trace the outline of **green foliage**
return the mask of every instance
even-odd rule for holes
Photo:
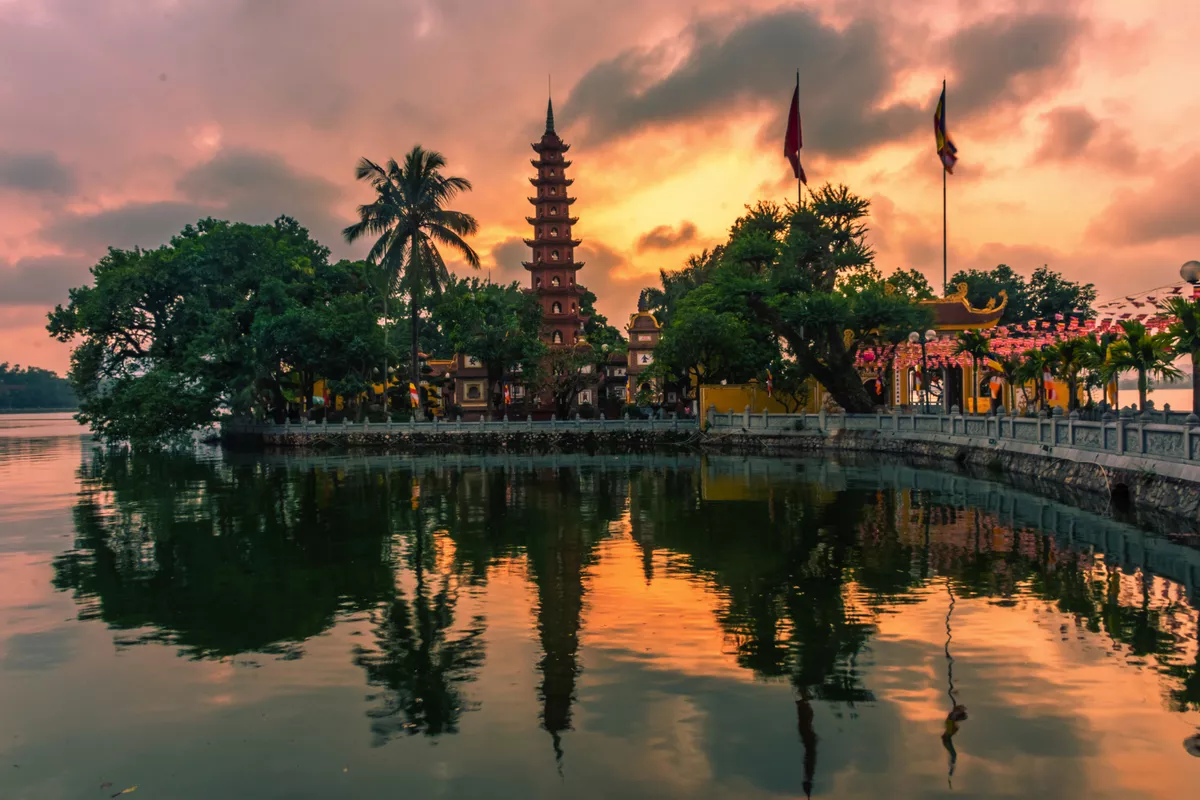
[[[554,403],[556,416],[560,419],[568,418],[577,396],[582,390],[592,385],[596,379],[595,366],[596,356],[591,346],[585,343],[572,347],[551,348],[548,356],[542,359],[536,371],[531,370],[528,376],[527,386],[535,387],[535,394],[548,394]]]
[[[609,323],[607,317],[595,309],[596,295],[586,287],[578,286],[582,291],[580,306],[581,313],[588,316],[583,329],[584,339],[592,346],[597,357],[601,362],[610,353],[627,353],[628,343],[619,329]]]
[[[1173,364],[1175,356],[1173,335],[1167,331],[1151,335],[1142,323],[1130,320],[1119,322],[1124,336],[1111,346],[1109,356],[1115,371],[1136,371],[1139,394],[1139,408],[1145,411],[1150,387],[1150,379],[1169,380],[1180,377],[1181,373]]]
[[[979,366],[982,361],[986,361],[991,355],[991,343],[989,338],[984,334],[978,331],[963,331],[958,334],[954,350],[955,354],[970,356],[973,362],[972,385],[972,397],[976,414],[979,410],[979,395],[978,390],[981,377]]]
[[[794,360],[778,358],[774,361],[770,367],[773,389],[773,396],[784,405],[788,413],[796,413],[807,403],[809,396],[809,374]]]
[[[1093,284],[1081,284],[1065,280],[1061,274],[1051,270],[1045,265],[1036,269],[1029,281],[1006,264],[1001,264],[991,270],[969,270],[956,272],[950,280],[952,286],[962,283],[968,284],[968,301],[976,307],[984,307],[989,300],[998,299],[1001,291],[1007,294],[1008,302],[999,324],[1008,325],[1036,319],[1053,320],[1056,315],[1080,317],[1084,319],[1094,318],[1095,314],[1091,307],[1097,297]]]
[[[1068,410],[1076,410],[1079,406],[1079,390],[1082,372],[1089,367],[1091,360],[1091,351],[1086,338],[1080,337],[1061,341],[1052,346],[1055,365],[1055,375],[1067,383],[1068,401]]]
[[[0,361],[0,409],[8,410],[41,409],[64,409],[77,407],[77,403],[75,395],[68,380],[61,378],[54,372],[36,367],[23,367]]]
[[[780,365],[786,352],[798,376],[814,376],[847,411],[870,412],[875,404],[860,380],[854,361],[863,345],[895,344],[913,330],[928,326],[932,314],[910,300],[922,292],[917,273],[901,273],[889,285],[874,266],[874,254],[866,243],[868,201],[851,193],[845,186],[826,186],[814,192],[811,202],[801,207],[759,203],[733,224],[728,243],[692,257],[680,272],[660,274],[662,287],[643,291],[643,300],[665,326],[655,360],[679,377],[703,375],[708,382],[723,379],[738,381],[761,374],[771,364]]]
[[[933,299],[935,295],[934,291],[924,274],[915,269],[898,269],[886,278],[886,283],[892,286],[898,294],[915,301]]]
[[[670,380],[689,385],[694,381],[742,383],[759,374],[765,365],[778,357],[779,345],[770,328],[747,317],[743,300],[727,289],[723,275],[718,275],[714,282],[700,286],[681,300],[671,325],[666,327],[655,351],[655,359],[659,372]]]
[[[534,374],[546,348],[539,338],[542,313],[536,297],[522,290],[518,283],[503,285],[472,279],[456,280],[452,275],[433,316],[438,328],[444,331],[455,351],[479,359],[487,369],[489,387],[498,384],[507,373],[519,368],[525,376]],[[493,406],[493,392],[489,390],[487,398],[489,411]]]
[[[93,285],[71,289],[69,304],[50,313],[48,329],[60,342],[76,341],[69,378],[80,401],[79,419],[108,441],[128,439],[139,444],[165,440],[202,427],[224,413],[263,415],[269,409],[282,410],[286,404],[285,390],[307,394],[318,375],[347,390],[365,387],[372,368],[383,359],[382,329],[375,323],[377,302],[363,264],[344,261],[329,265],[328,250],[310,238],[305,228],[283,216],[273,224],[255,226],[207,219],[185,229],[168,244],[150,251],[113,249],[92,269]]]
[[[381,265],[388,278],[385,298],[390,296],[396,283],[408,294],[410,331],[409,340],[411,381],[419,382],[420,311],[427,296],[440,294],[442,287],[451,281],[439,245],[455,250],[471,267],[479,268],[479,257],[462,237],[477,233],[478,224],[473,216],[443,207],[460,193],[472,189],[468,179],[441,174],[447,162],[441,153],[425,150],[417,144],[406,156],[403,165],[390,159],[384,168],[365,158],[361,158],[356,168],[356,177],[369,183],[377,194],[373,201],[358,208],[359,221],[342,231],[346,241],[352,243],[366,237],[375,237],[369,255],[371,261]]]

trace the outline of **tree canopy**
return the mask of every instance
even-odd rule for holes
[[[452,275],[443,296],[435,308],[433,318],[437,327],[445,331],[448,339],[457,352],[479,359],[487,369],[489,388],[487,398],[489,411],[494,405],[494,390],[505,374],[517,369],[527,376],[534,373],[546,348],[539,338],[542,311],[535,295],[522,290],[517,282],[507,285],[482,282],[478,278],[455,280]]]
[[[187,227],[167,244],[154,250],[112,250],[91,270],[93,285],[71,289],[69,303],[50,312],[48,330],[62,342],[76,342],[68,378],[81,403],[78,418],[105,439],[141,443],[164,440],[205,426],[226,412],[260,416],[285,408],[289,394],[309,396],[314,379],[322,376],[341,392],[365,390],[384,358],[383,330],[378,324],[379,295],[363,262],[329,262],[329,252],[292,218],[283,217],[265,226],[206,219]]]
[[[1082,284],[1066,280],[1061,274],[1044,265],[1036,269],[1028,281],[1008,265],[1002,264],[990,270],[962,270],[954,274],[950,280],[951,285],[965,282],[968,286],[967,300],[976,307],[984,307],[989,300],[997,298],[1002,290],[1007,293],[1008,302],[999,324],[1010,325],[1036,319],[1055,319],[1056,315],[1077,317],[1081,319],[1094,319],[1095,313],[1092,307],[1097,295],[1093,283]]]
[[[23,367],[0,361],[0,409],[9,410],[36,409],[66,409],[76,407],[77,401],[68,381],[58,376],[55,372],[35,367]]]
[[[930,311],[911,300],[924,292],[916,273],[905,273],[888,282],[874,266],[874,253],[866,242],[869,202],[842,186],[827,185],[813,192],[811,201],[801,206],[760,202],[735,221],[726,244],[693,257],[679,273],[662,273],[662,287],[648,290],[643,297],[666,317],[657,360],[679,372],[694,372],[696,363],[711,381],[719,371],[726,379],[741,380],[764,373],[768,366],[782,358],[795,364],[789,379],[816,378],[842,407],[853,412],[870,412],[875,406],[854,365],[862,347],[894,343],[930,322]],[[714,328],[735,339],[737,346],[725,346],[709,334]]]

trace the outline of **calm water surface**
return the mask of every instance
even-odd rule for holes
[[[863,797],[1196,797],[1200,763],[1183,744],[1200,726],[1196,596],[1200,559],[1186,544],[989,482],[897,465],[680,456],[514,458],[233,455],[217,451],[129,459],[100,453],[66,418],[0,419],[0,798],[104,798],[136,784],[137,798],[530,797]],[[942,737],[955,703],[967,708],[954,737]]]

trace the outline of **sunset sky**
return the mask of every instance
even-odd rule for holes
[[[912,266],[941,282],[941,175],[933,145],[932,114],[943,76],[949,86],[948,123],[961,160],[949,184],[951,270],[1007,263],[1027,274],[1044,263],[1098,287],[1100,300],[1176,281],[1181,262],[1200,257],[1200,93],[1200,3],[1183,0],[1058,0],[795,3],[700,0],[0,0],[0,287],[0,360],[66,370],[69,349],[46,337],[45,312],[83,282],[106,247],[158,246],[184,225],[207,215],[264,223],[283,213],[295,216],[338,256],[360,256],[338,234],[370,192],[352,178],[356,158],[400,156],[415,143],[440,151],[476,188],[457,204],[481,221],[474,244],[494,279],[521,279],[533,142],[543,129],[549,73],[559,132],[571,145],[583,282],[599,294],[600,311],[623,324],[642,288],[693,252],[719,242],[745,203],[796,197],[781,142],[796,69],[800,69],[805,165],[811,183],[843,182],[873,201],[871,237],[883,272]]]

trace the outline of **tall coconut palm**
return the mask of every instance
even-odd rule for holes
[[[957,355],[969,355],[972,359],[973,364],[972,379],[972,391],[973,409],[974,413],[979,413],[979,394],[980,372],[979,368],[980,362],[986,360],[992,355],[990,339],[980,331],[962,331],[958,335],[956,344],[953,352]]]
[[[442,154],[417,145],[405,156],[403,166],[391,158],[384,167],[362,157],[356,167],[356,178],[369,182],[376,192],[375,200],[358,208],[360,221],[344,229],[343,235],[350,244],[364,237],[376,237],[368,257],[383,267],[407,291],[411,317],[410,375],[414,385],[420,381],[419,356],[420,308],[427,295],[438,295],[449,276],[438,245],[445,246],[458,253],[471,267],[480,268],[480,258],[462,237],[477,233],[478,224],[473,216],[445,208],[446,204],[461,192],[471,190],[471,184],[466,178],[442,175],[446,160]]]
[[[1181,297],[1172,297],[1163,305],[1163,309],[1173,318],[1168,330],[1175,340],[1174,349],[1180,353],[1188,353],[1191,359],[1192,373],[1192,413],[1200,413],[1200,372],[1197,368],[1200,357],[1200,300]]]
[[[1175,338],[1168,332],[1151,334],[1142,323],[1130,320],[1119,322],[1124,336],[1110,348],[1110,357],[1114,368],[1119,371],[1135,371],[1138,375],[1139,409],[1145,412],[1151,376],[1161,381],[1176,378],[1182,374],[1173,364],[1175,353],[1172,347]]]
[[[1090,362],[1090,355],[1087,340],[1083,338],[1075,338],[1061,341],[1052,347],[1055,364],[1055,374],[1066,382],[1068,394],[1068,410],[1072,411],[1077,409],[1079,405],[1078,398],[1080,375]]]

